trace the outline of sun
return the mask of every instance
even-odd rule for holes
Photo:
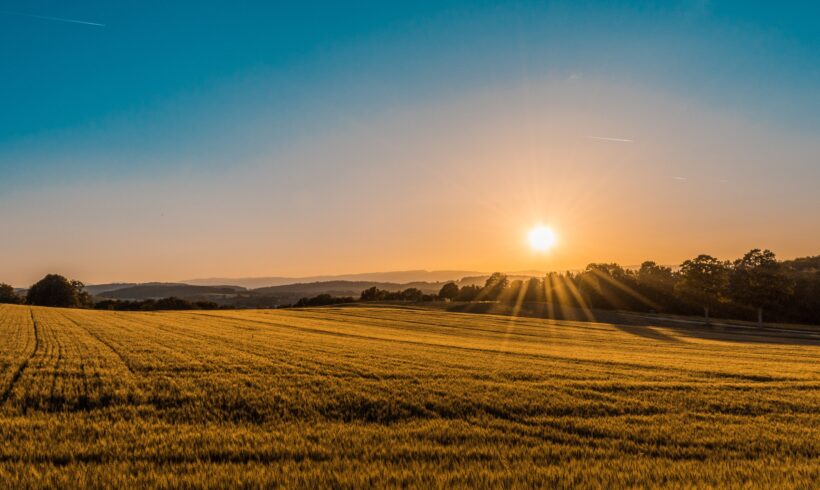
[[[556,244],[556,236],[554,232],[551,228],[542,225],[538,225],[529,230],[527,237],[530,247],[537,252],[547,252]]]

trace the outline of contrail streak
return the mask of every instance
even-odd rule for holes
[[[619,142],[632,143],[633,141],[634,140],[628,139],[610,137],[590,136],[587,138],[605,141]]]
[[[0,11],[0,13],[12,15],[16,15],[40,19],[71,23],[94,26],[103,27],[107,26],[104,24],[86,21],[72,19],[62,18],[32,14],[20,12],[6,11]]]

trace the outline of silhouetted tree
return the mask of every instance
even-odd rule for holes
[[[525,302],[540,302],[546,300],[544,292],[544,288],[542,280],[538,278],[533,277],[526,282],[524,287],[526,288],[524,298]]]
[[[331,305],[345,303],[350,303],[355,301],[355,299],[351,297],[336,297],[326,293],[323,293],[311,298],[302,298],[296,303],[295,307],[310,307]]]
[[[191,309],[210,310],[220,308],[217,303],[209,301],[199,301],[193,302],[173,297],[158,300],[150,299],[139,301],[133,301],[109,299],[96,302],[93,307],[102,310],[137,311],[168,310],[187,310]]]
[[[653,261],[644,261],[636,274],[637,285],[639,292],[651,300],[657,305],[662,308],[669,308],[674,306],[675,300],[674,291],[676,278],[671,268],[658,265]]]
[[[92,296],[85,290],[85,285],[80,281],[76,280],[72,280],[71,283],[72,286],[76,292],[76,299],[77,303],[76,306],[82,308],[93,308],[94,304]]]
[[[0,283],[0,303],[6,303],[15,304],[20,303],[21,299],[12,286],[4,283]]]
[[[763,325],[763,309],[780,306],[788,299],[794,289],[794,282],[787,276],[783,267],[777,261],[774,253],[768,250],[753,249],[735,262],[729,278],[729,295],[736,302],[756,307],[758,324]]]
[[[219,306],[216,302],[208,301],[197,301],[193,303],[195,309],[208,310],[214,310],[219,308]]]
[[[384,291],[379,290],[377,287],[373,286],[361,292],[360,299],[363,301],[377,301],[382,300],[384,295]]]
[[[82,283],[77,281],[71,282],[63,276],[55,274],[49,274],[32,286],[28,291],[26,299],[27,303],[32,305],[62,307],[76,307],[85,306],[89,300],[89,296],[82,291]]]
[[[194,309],[194,305],[190,302],[186,300],[175,297],[170,297],[157,300],[154,306],[154,309],[159,310],[189,310]]]
[[[547,303],[556,304],[565,302],[564,295],[566,295],[565,277],[561,274],[552,272],[545,276],[543,282],[544,298]]]
[[[438,297],[443,300],[445,299],[449,300],[453,300],[458,297],[460,290],[458,285],[453,282],[448,282],[442,287],[438,294]]]
[[[803,321],[820,324],[820,270],[816,271],[796,271],[791,273],[795,280],[794,291],[787,312],[793,318]]]
[[[456,298],[457,301],[464,301],[468,302],[477,299],[480,293],[482,288],[476,285],[467,285],[460,288],[459,294]]]
[[[484,288],[482,288],[480,295],[482,300],[495,301],[499,299],[504,289],[508,287],[509,281],[506,275],[499,272],[495,272],[486,280]]]
[[[585,271],[577,276],[576,281],[578,288],[587,300],[590,306],[594,307],[612,309],[646,309],[651,303],[648,299],[639,294],[635,274],[614,263],[594,263],[588,265]]]
[[[640,283],[659,288],[669,288],[669,292],[672,293],[672,287],[674,284],[674,276],[671,268],[657,265],[655,261],[644,261],[641,265],[638,271],[637,276]]]
[[[676,291],[685,298],[703,307],[706,326],[710,324],[709,311],[719,301],[725,290],[727,281],[727,265],[712,256],[702,254],[693,259],[687,260],[682,264],[679,273],[680,279],[676,285]]]
[[[404,301],[409,301],[418,302],[423,300],[424,294],[422,291],[417,288],[409,288],[402,291],[401,290],[400,299]]]

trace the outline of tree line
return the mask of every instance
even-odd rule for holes
[[[134,311],[211,309],[219,308],[218,303],[206,301],[197,301],[193,302],[174,297],[158,299],[149,299],[141,301],[105,300],[95,302],[90,294],[84,290],[85,286],[82,282],[68,279],[58,274],[49,274],[29,288],[25,296],[20,295],[8,284],[0,283],[0,303],[25,304],[37,306],[43,306],[73,308],[89,308],[109,310]]]
[[[782,262],[769,250],[754,249],[734,261],[725,261],[703,254],[685,261],[676,270],[647,260],[636,270],[625,268],[615,263],[592,263],[580,272],[553,273],[524,280],[511,280],[503,273],[492,273],[483,286],[471,285],[460,287],[454,282],[445,283],[437,295],[425,294],[415,288],[398,291],[387,291],[373,287],[361,292],[360,301],[407,301],[416,302],[440,300],[464,302],[500,302],[512,304],[545,303],[583,309],[620,310],[691,315],[701,313],[708,324],[712,315],[745,320],[755,320],[762,324],[765,315],[769,321],[820,323],[820,256],[803,258]],[[317,297],[300,301],[300,305],[322,306],[324,299]]]
[[[592,263],[583,272],[551,273],[542,278],[533,277],[527,280],[509,280],[505,274],[493,273],[483,287],[471,286],[459,287],[454,283],[444,284],[438,298],[456,301],[494,301],[518,304],[528,302],[551,303],[575,308],[659,312],[691,315],[700,311],[708,324],[712,315],[763,322],[765,313],[767,320],[820,323],[820,256],[780,262],[770,250],[753,249],[735,261],[723,261],[708,255],[699,255],[682,263],[677,270],[647,260],[635,271],[613,263]]]
[[[454,281],[443,285],[438,294],[425,293],[415,287],[399,291],[388,291],[372,287],[363,291],[357,300],[366,302],[381,301],[427,302],[441,300],[463,302],[545,303],[584,309],[620,310],[691,315],[701,313],[708,324],[712,316],[749,320],[791,322],[820,323],[820,256],[781,261],[769,250],[754,249],[734,261],[722,261],[709,255],[701,255],[685,261],[675,269],[647,260],[637,269],[625,268],[615,263],[592,263],[580,272],[553,273],[524,280],[511,280],[503,273],[492,273],[483,286],[469,285],[459,287]],[[85,291],[82,282],[69,280],[60,275],[49,274],[30,288],[22,297],[9,285],[0,283],[0,303],[21,303],[33,305],[120,310],[160,310],[213,309],[220,307],[215,303],[202,301],[192,302],[177,298],[139,301],[104,300],[94,303],[92,296]],[[311,298],[302,298],[294,306],[301,307],[327,305],[354,302],[355,298],[321,294]]]

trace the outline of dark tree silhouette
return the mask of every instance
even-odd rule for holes
[[[438,297],[443,300],[453,300],[458,297],[460,290],[458,285],[453,282],[448,282],[442,287],[438,294]]]
[[[323,293],[310,298],[302,298],[293,306],[300,307],[309,307],[322,306],[354,302],[356,300],[352,297],[336,297],[327,293]]]
[[[383,300],[385,291],[380,290],[374,286],[362,291],[360,297],[361,301],[376,301]]]
[[[82,308],[93,308],[94,304],[92,296],[87,292],[85,290],[85,285],[81,281],[73,280],[71,282],[72,287],[75,289],[76,293],[77,302],[76,306]]]
[[[777,261],[774,253],[768,250],[753,249],[734,262],[734,266],[729,277],[729,296],[738,303],[756,307],[758,324],[762,326],[764,309],[781,305],[788,299],[794,289],[794,283],[787,275],[782,265]]]
[[[676,286],[676,291],[685,298],[703,307],[706,326],[710,324],[709,312],[720,299],[725,290],[727,281],[727,266],[722,262],[711,256],[702,254],[693,259],[687,260],[680,266],[680,279]]]
[[[641,294],[648,298],[662,309],[669,309],[674,307],[676,302],[674,291],[676,280],[674,273],[670,267],[661,266],[652,261],[644,261],[636,274],[637,287]]]
[[[524,300],[528,302],[538,302],[545,301],[545,297],[544,284],[542,280],[538,278],[533,277],[526,282],[524,287],[526,288]]]
[[[461,287],[459,294],[456,299],[458,301],[472,301],[477,299],[481,291],[481,287],[474,285],[469,285]]]
[[[15,304],[20,303],[21,299],[12,286],[4,283],[0,283],[0,303],[6,303]]]
[[[85,306],[89,300],[88,294],[82,291],[83,284],[78,281],[72,282],[60,275],[54,274],[49,274],[32,286],[28,291],[26,299],[27,304],[42,306],[67,307],[76,307]]]
[[[484,288],[482,288],[480,295],[482,300],[495,301],[499,299],[505,288],[509,287],[509,281],[506,275],[499,272],[495,272],[486,280]]]
[[[674,285],[674,276],[671,268],[657,265],[655,261],[646,261],[641,264],[637,274],[638,280],[640,284],[660,289],[668,289],[670,294]]]
[[[400,292],[400,299],[404,301],[409,301],[418,302],[423,300],[424,296],[423,292],[417,288],[408,288]]]

